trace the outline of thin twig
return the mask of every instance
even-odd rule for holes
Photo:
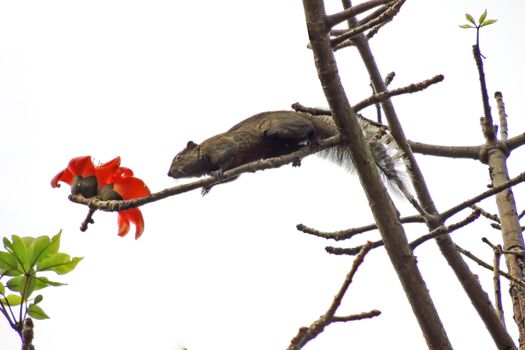
[[[480,212],[476,210],[469,215],[464,219],[456,223],[452,224],[448,226],[441,226],[433,230],[429,233],[418,238],[410,243],[411,248],[414,250],[416,247],[432,238],[436,238],[441,235],[447,234],[459,229],[471,223],[480,217]]]
[[[384,80],[385,86],[389,86],[392,82],[395,77],[395,72],[391,71],[393,72],[390,72],[390,73],[386,75]]]
[[[344,43],[346,40],[350,40],[354,37],[373,27],[389,22],[397,15],[404,1],[397,1],[390,6],[389,6],[380,14],[377,17],[369,19],[370,18],[363,19],[357,27],[350,29],[344,33],[330,40],[331,44],[335,51],[341,48],[339,45]]]
[[[456,223],[452,224],[448,226],[440,226],[430,232],[426,234],[421,236],[413,241],[409,245],[412,250],[413,250],[420,245],[425,242],[431,239],[436,238],[442,235],[446,235],[463,227],[477,219],[480,215],[479,211],[474,211],[464,219]],[[359,246],[350,248],[343,248],[327,246],[325,249],[328,253],[336,255],[354,255],[358,253],[363,246]],[[382,240],[372,242],[372,248],[377,248],[383,246],[384,244]]]
[[[492,214],[484,210],[480,207],[476,205],[472,205],[469,207],[475,210],[479,210],[482,216],[497,223],[501,223],[497,214]]]
[[[493,261],[493,278],[495,301],[495,305],[496,311],[504,326],[505,325],[504,314],[503,310],[501,293],[500,272],[500,258],[502,253],[502,249],[501,245],[495,245],[490,242],[486,237],[482,237],[482,241],[487,244],[492,248],[494,254]]]
[[[399,88],[388,91],[375,94],[353,105],[352,108],[355,112],[358,112],[365,108],[375,104],[375,103],[382,102],[392,97],[421,91],[431,86],[432,85],[444,81],[444,75],[437,75],[431,78]],[[314,115],[331,115],[331,111],[329,109],[308,107],[301,105],[298,101],[290,106],[296,111],[308,113]],[[376,126],[388,129],[386,125],[377,123],[369,119],[362,117],[364,119],[368,122]]]
[[[484,112],[484,116],[481,120],[482,129],[486,140],[490,142],[496,140],[496,135],[495,128],[493,122],[487,89],[486,81],[483,67],[482,56],[478,45],[473,45],[473,53],[477,68],[480,82],[481,93]]]
[[[359,267],[363,262],[366,255],[371,250],[371,242],[369,242],[363,246],[360,252],[354,260],[351,268],[338,292],[335,296],[333,301],[326,312],[317,320],[312,323],[309,327],[304,327],[300,328],[296,336],[291,341],[288,350],[296,350],[300,349],[311,340],[313,339],[324,330],[324,328],[334,321],[334,315],[341,303],[341,302],[351,283],[353,278]],[[343,318],[338,318],[337,322],[343,321]],[[354,318],[358,320],[362,318]]]
[[[380,315],[382,311],[376,310],[372,310],[370,311],[361,313],[347,316],[335,316],[332,318],[332,322],[345,322],[359,320],[370,318],[372,318]]]
[[[371,0],[369,1],[355,5],[350,8],[326,17],[326,20],[329,27],[333,27],[338,24],[346,20],[351,17],[358,15],[371,9],[379,6],[391,3],[397,0]]]
[[[327,239],[332,239],[337,241],[349,239],[358,234],[378,229],[377,228],[377,224],[373,223],[368,225],[363,226],[349,229],[331,232],[325,232],[314,229],[299,223],[296,227],[298,230],[311,235]],[[420,223],[424,222],[424,218],[420,215],[413,215],[405,217],[399,219],[401,223]]]
[[[525,171],[514,178],[498,186],[494,186],[494,187],[475,196],[455,206],[440,214],[443,219],[447,219],[462,210],[474,204],[495,194],[505,190],[515,185],[525,181]]]
[[[90,207],[87,215],[83,222],[81,223],[80,230],[81,232],[85,232],[87,229],[89,224],[94,224],[93,216],[95,212],[97,209],[93,207]]]
[[[383,102],[392,97],[421,91],[427,88],[432,85],[444,81],[444,75],[437,75],[429,79],[416,83],[415,83],[399,88],[384,92],[376,93],[370,97],[356,104],[352,107],[356,112],[361,110],[376,103]]]
[[[474,261],[479,265],[491,271],[493,270],[493,266],[485,262],[477,257],[472,253],[469,251],[462,248],[456,244],[455,245],[456,250],[460,252],[460,253]],[[505,272],[500,270],[499,273],[502,276],[522,286],[523,287],[525,287],[525,281],[520,280],[512,276]]]

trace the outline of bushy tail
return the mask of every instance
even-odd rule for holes
[[[358,120],[363,132],[365,138],[368,143],[377,166],[382,176],[384,181],[392,191],[398,195],[403,195],[410,201],[413,197],[407,186],[407,172],[405,169],[404,155],[390,134],[389,134],[382,128],[372,124],[363,118],[359,118]],[[326,149],[318,153],[319,156],[330,160],[350,171],[354,171],[354,165],[350,150],[347,146],[340,145],[332,148]],[[334,123],[332,117],[323,117],[324,120]]]

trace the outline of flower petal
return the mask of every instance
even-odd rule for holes
[[[60,187],[60,186],[59,182],[63,182],[68,184],[71,185],[73,181],[73,174],[66,168],[53,177],[51,181],[51,186],[54,188]]]
[[[133,176],[133,172],[130,168],[124,167],[119,167],[114,173],[112,178],[113,182],[117,181],[121,179]]]
[[[115,179],[113,190],[119,194],[122,198],[126,200],[135,198],[144,197],[150,195],[150,192],[148,188],[142,180],[135,177],[132,176],[119,179]]]
[[[129,230],[129,222],[133,223],[136,227],[135,235],[135,239],[138,239],[142,234],[144,230],[144,225],[145,227],[144,220],[142,214],[138,208],[132,208],[132,209],[121,211],[118,214],[119,233],[118,233],[121,237],[127,234]]]
[[[120,237],[124,237],[129,231],[130,227],[129,220],[122,215],[121,215],[119,211],[118,216],[118,234]]]
[[[120,162],[120,158],[118,155],[116,158],[101,165],[95,167],[95,173],[98,180],[98,184],[99,188],[105,185],[110,184],[115,173],[119,168]]]
[[[92,161],[91,156],[82,156],[71,159],[68,165],[68,169],[73,175],[77,175],[85,177],[88,176],[95,175],[95,168]]]

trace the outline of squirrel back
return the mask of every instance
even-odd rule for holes
[[[235,125],[226,132],[208,138],[198,145],[192,141],[188,142],[186,147],[174,157],[168,175],[174,178],[195,177],[206,175],[218,175],[227,170],[252,161],[289,154],[310,143],[314,143],[338,134],[338,130],[331,116],[316,116],[305,113],[290,111],[273,111],[260,113],[246,119]],[[360,118],[359,122],[378,168],[392,188],[401,192],[406,195],[410,192],[406,190],[402,173],[397,168],[401,162],[402,154],[390,135],[386,133],[385,129],[372,124]],[[318,152],[319,157],[327,158],[349,170],[354,170],[352,158],[349,148],[343,144]]]

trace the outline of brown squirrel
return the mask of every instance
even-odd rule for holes
[[[226,132],[210,137],[198,145],[192,141],[188,142],[186,147],[174,157],[168,175],[173,178],[196,177],[204,175],[212,175],[218,177],[225,171],[246,163],[262,159],[279,156],[293,152],[310,143],[314,143],[338,134],[338,130],[331,116],[318,116],[292,111],[275,111],[260,113],[242,121],[234,126]],[[399,191],[405,195],[409,194],[404,183],[403,176],[397,169],[402,154],[390,135],[386,133],[384,129],[368,122],[363,118],[359,118],[360,125],[374,157],[375,163],[393,189]],[[339,145],[319,152],[320,156],[331,160],[340,165],[344,166],[349,170],[353,169],[352,156],[347,146]],[[203,194],[207,193],[211,187],[202,189]]]

